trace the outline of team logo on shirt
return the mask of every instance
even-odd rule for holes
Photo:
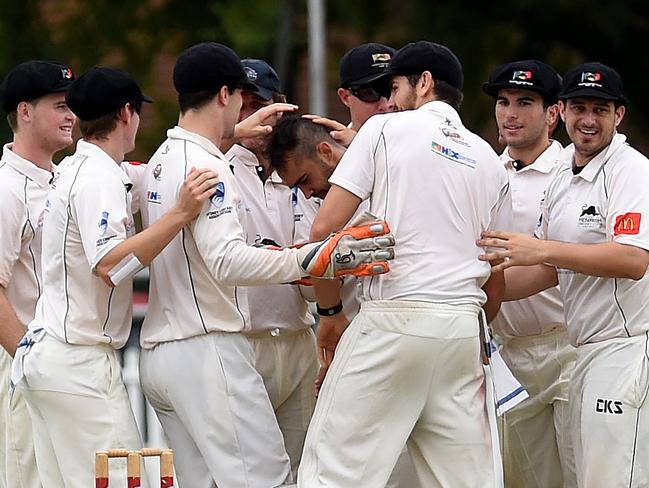
[[[104,235],[106,233],[108,226],[108,222],[109,212],[105,211],[102,211],[100,220],[99,221],[98,226],[100,231],[100,235]]]
[[[639,234],[640,230],[641,217],[641,213],[633,212],[629,212],[616,217],[614,228],[614,235],[635,235]]]
[[[154,191],[149,190],[148,192],[147,190],[147,201],[150,203],[157,204],[161,204],[162,202],[161,196],[160,192]]]
[[[210,199],[212,204],[213,205],[218,208],[222,206],[224,202],[225,198],[225,186],[223,182],[218,182],[215,186],[215,192]]]
[[[297,186],[296,186],[291,189],[291,199],[292,207],[296,207],[298,203],[298,192],[299,190]]]
[[[433,141],[431,144],[431,148],[433,152],[447,159],[460,164],[474,168],[477,162],[476,160],[463,155],[459,152]]]
[[[442,127],[441,130],[445,137],[449,139],[454,143],[468,147],[470,147],[469,143],[466,142],[463,137],[460,133],[450,128]]]
[[[604,219],[601,214],[600,207],[597,205],[583,204],[578,221],[578,226],[582,228],[598,228],[602,227],[604,223]]]
[[[162,171],[162,166],[159,162],[155,167],[153,171],[153,175],[155,179],[155,180],[160,181],[161,178],[160,178]]]

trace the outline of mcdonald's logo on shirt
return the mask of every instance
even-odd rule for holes
[[[641,217],[641,213],[630,212],[617,216],[615,221],[614,230],[614,235],[635,235],[639,234],[640,229]]]

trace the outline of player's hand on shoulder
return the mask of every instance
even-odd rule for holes
[[[311,120],[315,123],[323,126],[328,129],[331,136],[335,141],[346,147],[350,145],[354,138],[357,132],[354,130],[335,120],[311,114],[306,114],[302,116]]]
[[[175,208],[182,214],[187,223],[197,217],[203,207],[204,203],[216,192],[215,187],[219,181],[217,172],[207,168],[196,169],[192,168],[188,174],[180,189],[179,197]]]

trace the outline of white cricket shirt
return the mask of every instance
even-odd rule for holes
[[[584,244],[592,244],[613,241],[649,250],[649,162],[647,158],[627,144],[625,135],[616,134],[609,146],[594,158],[575,176],[570,166],[560,171],[549,187],[542,208],[542,218],[536,232],[539,238]],[[588,276],[565,269],[557,269],[570,340],[576,346],[617,337],[626,337],[640,335],[649,329],[649,278],[647,274],[640,280]],[[571,162],[574,155],[574,145],[569,145],[564,152],[564,159]]]
[[[42,327],[51,335],[64,342],[81,345],[109,344],[115,348],[121,348],[128,338],[131,326],[132,298],[132,283],[129,279],[112,288],[92,272],[100,260],[111,250],[135,232],[131,209],[131,193],[132,183],[121,167],[99,147],[79,139],[75,154],[62,160],[53,178],[46,206],[43,230],[43,293],[37,304],[36,315],[32,325]]]
[[[562,149],[561,143],[552,140],[551,145],[531,164],[517,171],[512,164],[512,160],[506,149],[501,158],[509,177],[513,214],[511,231],[533,235],[541,210],[541,202],[550,183],[564,165],[558,160]],[[503,338],[539,335],[555,329],[565,329],[565,321],[559,288],[554,287],[524,299],[502,303],[499,314],[490,324],[495,332]]]
[[[41,278],[41,248],[43,213],[52,173],[13,153],[11,144],[6,144],[3,149],[2,158],[0,162],[0,230],[2,242],[0,246],[0,283],[6,290],[7,297],[21,323],[26,327],[34,317],[36,303],[42,289]]]
[[[242,221],[247,244],[262,244],[270,240],[282,247],[294,245],[295,235],[294,209],[297,204],[297,193],[283,183],[280,177],[274,172],[263,182],[258,173],[259,161],[253,152],[240,145],[234,145],[226,154],[240,190],[246,216]],[[315,320],[308,309],[308,305],[301,293],[299,286],[287,284],[246,287],[251,329],[256,330],[270,330],[274,329],[299,330],[311,326]]]
[[[220,150],[208,139],[175,126],[167,132],[168,139],[160,146],[147,165],[143,198],[145,202],[141,210],[143,223],[147,227],[175,205],[182,183],[192,167],[215,169],[220,177],[216,193],[205,205],[198,218],[180,232],[150,265],[149,307],[143,324],[140,340],[143,348],[153,348],[157,343],[188,338],[213,331],[237,332],[250,328],[246,290],[244,286],[291,282],[302,278],[302,273],[294,250],[275,251],[247,246],[242,224],[246,217],[239,187],[235,180],[227,160]]]
[[[487,298],[481,288],[491,273],[489,264],[478,259],[482,251],[474,243],[485,229],[509,228],[511,217],[511,204],[506,173],[498,157],[488,143],[464,127],[457,112],[448,104],[434,100],[415,110],[373,116],[363,125],[329,180],[364,200],[369,198],[371,212],[389,223],[396,240],[395,258],[390,264],[391,271],[386,274],[363,279],[364,298],[370,300],[410,300],[482,305]]]

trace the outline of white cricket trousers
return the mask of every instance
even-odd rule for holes
[[[649,486],[649,405],[647,398],[649,387],[649,332],[639,336],[612,339],[578,346],[574,373],[570,387],[569,405],[573,429],[577,478],[579,488],[645,488]]]
[[[506,488],[576,488],[576,478],[568,407],[569,385],[574,368],[576,349],[570,345],[566,329],[557,329],[540,335],[509,338],[500,351],[503,359],[514,375],[530,396],[504,414],[502,426],[503,459]]]
[[[291,462],[291,470],[295,478],[300,461],[307,429],[315,406],[315,379],[319,369],[317,357],[315,334],[311,328],[305,328],[297,331],[280,329],[269,331],[256,331],[245,334],[252,346],[255,357],[255,367],[261,375],[283,436],[286,450]]]
[[[10,405],[9,400],[9,388],[12,357],[0,346],[0,488],[41,488],[34,452],[31,416],[21,392],[16,392]]]
[[[248,340],[240,333],[212,332],[186,339],[161,343],[151,349],[143,350],[140,356],[140,377],[143,391],[156,412],[170,446],[174,451],[175,468],[180,486],[184,488],[274,488],[291,479],[289,459],[285,449],[282,435],[262,379],[254,366],[254,353]]]
[[[98,345],[88,346],[64,344],[46,333],[42,340],[34,344],[28,354],[24,356],[24,379],[17,385],[22,391],[32,414],[34,441],[37,463],[39,467],[44,463],[58,467],[53,473],[41,473],[41,480],[44,488],[77,488],[95,486],[94,460],[96,451],[117,448],[135,450],[143,447],[123,380],[116,351],[108,345]],[[127,483],[125,460],[115,459],[110,466],[110,486],[125,487]],[[149,486],[143,472],[142,486]]]
[[[308,433],[298,477],[298,486],[302,488],[384,488],[406,441],[420,484],[427,488],[490,488],[494,486],[494,454],[485,401],[485,379],[481,356],[477,307],[465,307],[407,301],[374,301],[363,303],[361,310],[344,334],[337,348],[334,360],[325,380]]]

